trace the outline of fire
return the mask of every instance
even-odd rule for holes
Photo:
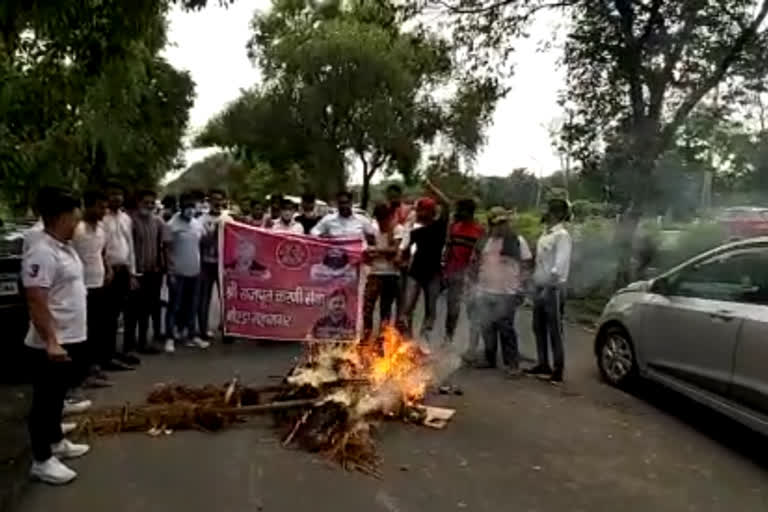
[[[369,377],[374,392],[389,391],[397,391],[404,403],[409,404],[422,399],[426,393],[427,386],[432,376],[426,361],[428,354],[416,343],[407,339],[394,328],[387,327],[383,330],[382,337],[383,341],[380,351],[378,346],[369,347],[367,356]]]

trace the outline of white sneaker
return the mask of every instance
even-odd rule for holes
[[[196,336],[185,343],[185,346],[192,348],[206,349],[210,347],[210,343]]]
[[[61,441],[52,445],[51,448],[53,455],[61,459],[68,459],[77,458],[82,456],[89,452],[91,446],[84,444],[77,444],[73,443],[67,439],[62,439]]]
[[[77,427],[77,423],[73,422],[63,422],[61,425],[62,434],[65,435],[72,433]]]
[[[164,350],[165,352],[170,354],[175,352],[175,343],[174,339],[170,338],[166,340]]]
[[[81,414],[87,411],[92,405],[92,401],[85,399],[81,400],[75,399],[66,399],[64,403],[62,414],[64,415]]]
[[[77,477],[77,473],[62,463],[54,456],[43,462],[33,462],[29,475],[33,478],[52,485],[61,485],[69,483]]]

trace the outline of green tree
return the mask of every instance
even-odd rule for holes
[[[165,172],[179,164],[177,158],[192,102],[194,85],[187,73],[177,71],[160,57],[159,53],[166,43],[166,14],[172,2],[163,0],[68,2],[8,0],[0,4],[0,179],[2,199],[21,211],[27,208],[39,185],[56,183],[81,189],[90,181],[118,178],[128,184],[153,185]],[[186,0],[181,3],[187,8],[199,8],[206,3],[202,0]]]
[[[609,160],[611,166],[625,170],[628,181],[626,201],[628,219],[622,232],[623,248],[617,279],[619,285],[629,278],[629,250],[639,217],[652,197],[654,172],[660,157],[673,146],[680,130],[696,107],[718,87],[725,92],[762,80],[768,37],[763,26],[768,10],[768,0],[684,0],[674,2],[659,0],[565,0],[561,2],[546,0],[515,1],[505,0],[462,2],[446,3],[448,11],[462,20],[456,30],[478,35],[477,43],[488,49],[506,52],[512,48],[512,40],[536,12],[554,5],[562,9],[571,22],[565,48],[564,63],[568,70],[565,97],[574,107],[574,116],[563,132],[568,145],[586,166],[596,166]]]
[[[362,204],[367,204],[371,179],[379,172],[392,173],[397,171],[407,178],[419,163],[423,148],[440,137],[448,142],[469,162],[482,142],[484,129],[499,91],[495,81],[473,79],[458,72],[447,40],[425,30],[407,31],[403,14],[389,2],[368,0],[315,2],[308,0],[287,1],[274,0],[271,12],[256,15],[253,21],[254,34],[249,45],[250,55],[263,71],[264,83],[248,92],[211,122],[196,140],[199,145],[218,144],[243,156],[269,162],[277,170],[296,162],[304,168],[313,184],[330,184],[337,190],[345,186],[348,166],[359,165],[363,173]],[[243,134],[244,125],[252,129]],[[438,102],[439,91],[444,98]]]

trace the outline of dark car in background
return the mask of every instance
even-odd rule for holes
[[[0,228],[0,329],[0,378],[4,381],[17,381],[24,377],[24,340],[29,324],[28,316],[21,285],[20,273],[24,232],[33,225],[34,221],[22,220],[5,222]]]

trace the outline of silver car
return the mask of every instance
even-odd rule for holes
[[[721,412],[768,436],[768,237],[760,237],[727,244],[702,254],[651,280],[634,283],[616,293],[604,309],[595,342],[595,353],[603,379],[621,388],[637,377],[651,379]]]

